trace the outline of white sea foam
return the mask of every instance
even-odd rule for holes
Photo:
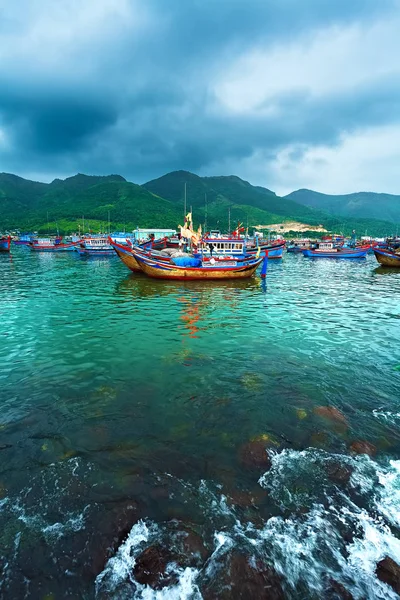
[[[292,476],[301,477],[302,473],[308,477],[311,464],[318,470],[321,463],[332,458],[352,467],[353,471],[350,481],[350,488],[362,495],[363,501],[370,504],[370,510],[357,505],[357,499],[335,488],[334,484],[320,481],[320,486],[325,487],[325,500],[323,504],[314,504],[306,515],[292,514],[288,518],[276,517],[269,520],[261,532],[253,532],[258,543],[266,544],[263,551],[273,558],[274,567],[294,590],[301,584],[321,595],[328,577],[343,583],[356,599],[384,600],[398,598],[397,594],[387,585],[377,579],[375,572],[377,562],[387,555],[400,564],[400,541],[390,527],[400,527],[400,461],[392,461],[386,466],[381,466],[366,456],[353,458],[339,455],[332,456],[322,451],[311,449],[301,452],[287,450],[272,457],[272,469],[260,479],[260,485],[267,488],[280,505],[286,493],[285,507],[297,506],[293,499],[294,492],[287,502]],[[346,543],[343,537],[343,530],[354,539]]]
[[[154,590],[148,586],[139,584],[133,577],[133,569],[135,565],[137,556],[149,545],[158,539],[160,528],[155,524],[141,520],[133,526],[127,538],[117,551],[116,555],[109,560],[105,568],[98,576],[96,580],[96,595],[109,598],[134,598],[138,600],[196,600],[202,598],[196,583],[196,579],[198,575],[198,570],[193,568],[181,568],[174,564],[168,565],[168,572],[174,574],[178,579],[177,583],[159,590]]]

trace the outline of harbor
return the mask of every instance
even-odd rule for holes
[[[400,563],[398,508],[400,427],[398,399],[400,365],[393,344],[397,337],[399,315],[392,295],[399,286],[399,270],[379,266],[373,254],[357,260],[309,259],[300,254],[285,254],[283,259],[269,261],[266,280],[258,272],[248,279],[219,281],[163,281],[129,271],[123,261],[105,256],[82,258],[76,252],[33,252],[19,246],[1,257],[1,337],[2,382],[0,501],[3,570],[2,595],[7,597],[39,597],[43,584],[54,597],[121,598],[161,592],[180,598],[216,598],[221,594],[229,564],[232,585],[268,583],[273,598],[296,597],[319,598],[345,587],[356,599],[376,588],[376,598],[396,598],[375,572],[388,551]],[[252,560],[267,565],[260,581],[247,569]],[[161,565],[169,561],[174,565],[166,576]]]

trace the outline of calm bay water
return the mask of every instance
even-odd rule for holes
[[[5,598],[240,598],[228,590],[226,578],[243,577],[243,563],[268,569],[272,588],[287,598],[334,598],[333,586],[341,584],[357,598],[397,598],[394,591],[375,577],[375,563],[388,554],[400,563],[400,273],[378,269],[374,257],[359,261],[310,260],[291,255],[269,265],[266,287],[258,277],[246,282],[168,283],[131,274],[117,258],[85,259],[73,253],[40,255],[19,247],[11,256],[0,256],[0,595]],[[152,545],[174,553],[168,585],[157,591],[134,578],[135,557]],[[377,447],[374,458],[351,452],[350,445],[362,439]],[[254,580],[248,598],[268,597]],[[263,467],[258,447],[267,448],[272,464]]]

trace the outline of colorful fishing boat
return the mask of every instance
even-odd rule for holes
[[[10,252],[11,240],[11,236],[1,236],[0,239],[0,252]]]
[[[29,244],[34,238],[33,234],[24,234],[15,239],[13,239],[13,244],[19,246],[28,246]]]
[[[274,242],[266,242],[260,241],[259,246],[252,244],[246,246],[246,252],[251,255],[256,255],[258,251],[259,247],[262,253],[268,252],[268,259],[279,259],[283,257],[283,252],[285,248],[286,242],[283,240],[279,240]]]
[[[109,242],[107,237],[94,237],[90,238],[82,239],[76,246],[76,250],[80,255],[103,256],[114,256],[114,248]]]
[[[206,242],[201,242],[201,249],[190,255],[177,248],[170,248],[166,247],[161,250],[155,250],[150,243],[144,243],[134,247],[130,244],[120,244],[109,238],[109,243],[122,261],[132,272],[143,272],[135,256],[139,254],[144,258],[151,259],[165,263],[170,263],[175,258],[180,258],[189,257],[199,259],[206,263],[221,264],[234,260],[241,262],[250,256],[243,255],[243,241],[240,245],[240,248],[232,248],[228,240],[218,240],[219,246],[217,249],[212,244],[212,251]]]
[[[63,243],[61,236],[56,238],[42,238],[36,239],[29,243],[29,248],[33,251],[48,252],[52,252],[73,251],[77,243],[73,241],[68,243]]]
[[[287,252],[290,253],[300,254],[304,250],[310,248],[312,242],[308,239],[298,239],[291,241],[287,246]]]
[[[121,244],[116,242],[109,238],[109,242],[111,246],[117,255],[126,266],[133,272],[142,272],[142,270],[132,251],[132,244]]]
[[[379,264],[385,267],[400,268],[400,254],[390,250],[386,250],[374,248],[374,253],[377,260]]]
[[[263,270],[264,277],[268,258],[267,255],[259,257],[250,257],[241,261],[233,260],[223,260],[219,262],[212,258],[207,261],[189,255],[187,256],[173,258],[168,262],[157,260],[153,258],[146,257],[144,253],[132,247],[132,253],[143,272],[150,277],[171,280],[215,280],[244,278],[251,277],[255,272],[259,265],[264,261]]]
[[[344,248],[332,242],[325,241],[314,244],[310,248],[302,250],[303,256],[313,258],[340,258],[344,259],[357,258],[365,258],[368,252],[368,249],[356,249]]]

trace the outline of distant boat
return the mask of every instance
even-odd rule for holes
[[[4,236],[0,237],[0,252],[10,252],[11,240],[11,236]]]
[[[108,241],[108,237],[91,237],[93,238],[82,239],[77,245],[75,241],[77,252],[81,255],[110,256],[114,256],[114,250],[112,245]]]
[[[385,250],[374,248],[374,253],[377,260],[382,266],[396,268],[400,268],[400,255],[395,252],[389,250]]]
[[[320,258],[339,258],[343,259],[358,258],[365,258],[368,252],[368,248],[358,249],[343,248],[342,246],[338,246],[331,242],[325,241],[313,245],[309,248],[302,251],[302,252],[305,257]]]
[[[40,238],[36,239],[29,243],[29,247],[32,251],[49,252],[55,252],[70,251],[75,249],[77,242],[63,243],[61,236],[56,238]]]
[[[301,254],[304,250],[308,250],[311,244],[311,240],[294,240],[288,244],[286,248],[287,252],[294,254]]]
[[[18,246],[27,246],[34,238],[35,237],[31,234],[25,234],[20,236],[16,239],[13,239],[13,244],[17,245]]]

